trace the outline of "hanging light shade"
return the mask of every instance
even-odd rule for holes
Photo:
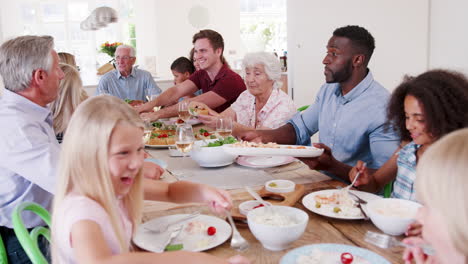
[[[103,7],[99,7],[93,10],[89,16],[83,21],[80,24],[80,28],[83,30],[97,30],[101,28],[105,27],[110,23],[114,23],[118,21],[118,15],[116,10],[112,8],[104,6]]]

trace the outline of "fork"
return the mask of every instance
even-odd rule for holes
[[[167,223],[156,228],[151,228],[145,227],[144,226],[145,230],[155,233],[159,233],[166,232],[170,226],[186,221],[196,217],[199,215],[200,215],[200,211],[196,211],[175,221],[170,223]]]
[[[227,217],[231,225],[233,233],[232,232],[232,237],[230,245],[232,248],[238,251],[242,251],[246,250],[250,246],[248,242],[243,238],[237,229],[233,220],[230,212],[226,209],[225,210]]]
[[[172,229],[171,232],[167,238],[156,251],[158,253],[160,253],[164,251],[167,245],[169,245],[173,239],[175,239],[181,232],[183,228],[183,224]]]
[[[367,202],[368,201],[364,200],[357,195],[353,193],[350,191],[348,191],[348,195],[349,194],[356,198],[357,200],[357,206],[360,210],[364,217],[364,220],[369,220],[369,218],[365,211],[364,210],[361,205],[363,204],[367,204]]]
[[[348,190],[352,187],[353,187],[356,181],[361,174],[361,171],[358,171],[356,175],[351,184],[345,187],[345,189],[349,189]],[[367,164],[364,161],[363,165],[363,169],[365,168]]]
[[[416,245],[409,245],[402,242],[396,239],[395,237],[384,234],[380,234],[375,232],[369,231],[367,231],[364,238],[365,241],[381,248],[388,248],[396,246],[411,247],[415,247]],[[422,245],[418,245],[416,246],[421,248],[426,255],[435,255],[435,251],[430,245],[424,244]]]

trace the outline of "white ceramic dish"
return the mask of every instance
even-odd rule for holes
[[[232,164],[237,157],[238,156],[225,152],[223,146],[215,147],[204,147],[208,142],[217,140],[208,140],[206,141],[196,141],[193,148],[191,152],[191,158],[197,162],[201,167],[217,167],[226,166]]]
[[[231,226],[225,221],[217,217],[206,215],[199,215],[197,217],[181,223],[179,224],[184,224],[184,230],[175,238],[171,244],[177,244],[182,243],[184,246],[183,250],[196,252],[210,249],[223,243],[231,236],[232,232]],[[173,222],[187,215],[188,214],[177,214],[175,215],[170,215],[157,218],[144,223],[138,227],[133,238],[134,243],[139,247],[148,251],[155,252],[155,249],[159,243],[167,237],[167,232],[159,233],[155,233],[147,230],[146,228],[153,229],[163,224]],[[192,221],[200,222],[209,226],[214,226],[217,230],[215,236],[210,236],[205,233],[195,234],[190,234],[186,229],[186,225]]]
[[[272,180],[265,183],[265,189],[268,191],[276,193],[287,193],[291,192],[295,190],[295,184],[293,181],[287,180]]]
[[[236,162],[240,165],[253,168],[267,168],[279,166],[291,163],[292,162],[296,161],[296,159],[290,156],[241,156],[236,159]]]
[[[370,201],[366,206],[366,211],[374,225],[380,229],[383,232],[387,234],[396,236],[401,235],[405,232],[409,224],[415,221],[416,214],[421,205],[413,201],[393,198],[380,199]]]
[[[259,201],[255,200],[249,200],[251,201],[246,201],[239,204],[239,210],[241,214],[246,215],[252,210],[256,208],[253,207],[260,206],[261,208],[261,204]],[[267,202],[267,204],[272,204]]]
[[[317,214],[337,219],[352,220],[364,219],[364,217],[361,213],[359,216],[344,216],[337,214],[331,209],[324,207],[317,208],[315,199],[314,199],[316,195],[331,195],[335,192],[340,191],[337,189],[328,189],[330,190],[325,190],[313,192],[307,195],[303,198],[302,203],[307,209]],[[381,197],[377,195],[371,193],[359,191],[351,190],[349,191],[353,193],[362,199],[369,202],[376,199],[381,199]],[[365,207],[363,205],[364,209],[365,211]]]
[[[279,148],[266,148],[244,147],[235,147],[231,145],[224,145],[223,148],[225,148],[226,152],[236,155],[251,156],[281,156],[304,157],[318,157],[323,153],[323,149],[319,149],[314,147],[306,147],[298,149],[296,145],[279,145]]]

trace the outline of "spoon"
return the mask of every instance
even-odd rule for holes
[[[262,199],[260,195],[258,195],[258,193],[252,190],[249,186],[245,186],[245,188],[249,194],[253,197],[259,202],[265,206],[270,206],[270,204],[266,202],[266,201]]]

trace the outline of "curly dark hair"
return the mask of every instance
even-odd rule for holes
[[[334,30],[333,36],[342,37],[348,38],[351,42],[354,48],[358,52],[363,53],[366,57],[366,64],[368,63],[372,55],[375,48],[375,41],[372,35],[365,28],[355,25],[349,25],[347,26],[341,27]]]
[[[430,70],[416,77],[405,77],[405,79],[394,91],[389,102],[387,114],[387,127],[393,127],[394,130],[399,133],[402,141],[411,141],[411,137],[409,132],[406,128],[406,122],[404,106],[404,100],[407,95],[414,96],[422,106],[425,119],[425,123],[427,132],[437,139],[450,132],[461,128],[468,127],[468,79],[462,74],[457,72],[446,70]]]
[[[178,72],[181,73],[189,72],[191,74],[196,71],[192,61],[185,57],[179,57],[171,64],[170,69]]]

